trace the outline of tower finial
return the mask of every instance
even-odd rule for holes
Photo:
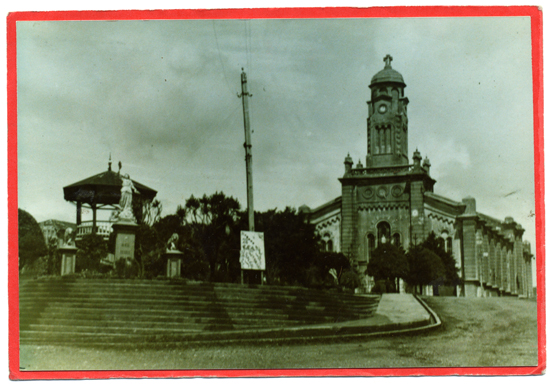
[[[392,68],[391,66],[391,62],[393,59],[391,55],[387,54],[384,58],[383,60],[385,63],[385,68]]]
[[[111,151],[109,154],[108,170],[109,171],[111,171],[111,167],[112,163],[111,158]]]

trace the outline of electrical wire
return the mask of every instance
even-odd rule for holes
[[[218,56],[221,64],[224,77],[227,88],[230,93],[233,94],[233,91],[232,91],[228,81],[226,75],[225,67],[222,60],[218,40],[215,24],[215,20],[212,20],[213,29],[215,37],[216,45],[218,53]]]

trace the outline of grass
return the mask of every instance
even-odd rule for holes
[[[465,299],[461,298],[427,297],[425,301],[442,319],[443,325],[438,330],[414,335],[406,335],[359,339],[351,342],[329,343],[248,345],[192,347],[177,349],[143,350],[101,349],[83,349],[71,347],[36,346],[21,346],[21,366],[28,370],[125,370],[148,369],[164,370],[173,369],[263,369],[286,368],[380,368],[403,367],[473,367],[504,366],[535,366],[537,362],[537,315],[535,302],[510,298]]]

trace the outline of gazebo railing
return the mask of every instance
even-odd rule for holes
[[[112,231],[112,223],[108,221],[96,221],[96,233],[101,236],[106,240],[108,240],[110,235]],[[81,240],[84,236],[92,233],[93,221],[84,221],[79,225],[77,227],[76,240]]]

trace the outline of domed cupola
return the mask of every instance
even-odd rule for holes
[[[394,59],[388,54],[384,59],[385,65],[384,69],[380,71],[372,78],[370,87],[372,88],[375,85],[381,83],[389,83],[387,82],[396,83],[401,83],[404,87],[406,86],[403,79],[402,75],[398,72],[396,70],[392,69],[391,62]]]
[[[408,125],[407,112],[408,99],[404,95],[405,84],[402,75],[390,67],[393,59],[389,54],[384,59],[385,67],[373,77],[369,86],[371,90],[371,100],[367,102],[369,109],[367,121],[367,167],[376,167],[399,166],[408,164],[408,152],[407,129]]]

